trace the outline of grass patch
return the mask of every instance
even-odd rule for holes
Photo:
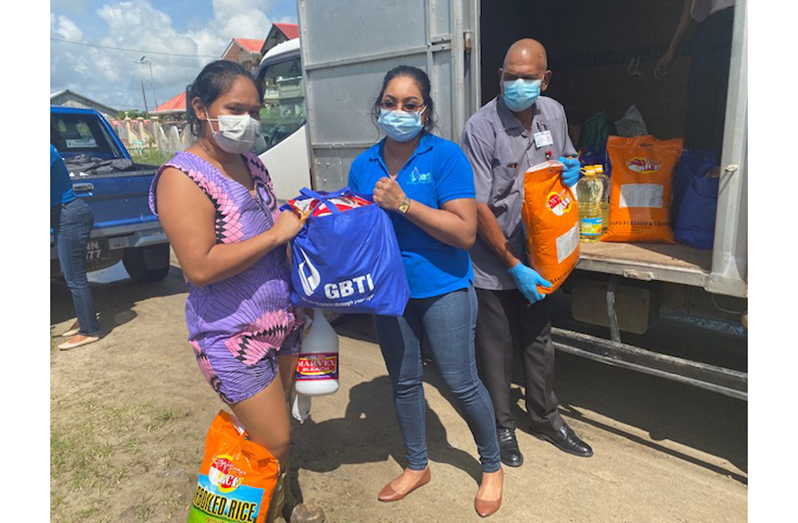
[[[150,164],[161,165],[167,162],[171,157],[156,149],[148,149],[141,154],[131,155],[131,157],[135,163]]]
[[[113,445],[100,441],[92,429],[88,427],[80,433],[68,434],[58,430],[52,430],[50,439],[51,457],[51,479],[55,481],[62,481],[73,489],[80,489],[107,488],[111,482],[111,477],[108,472],[111,468],[109,462],[113,455],[114,451]]]
[[[145,429],[148,433],[159,429],[169,422],[169,421],[184,418],[190,415],[191,411],[184,409],[180,410],[180,409],[165,408],[157,411],[145,425]]]
[[[59,522],[100,521],[100,516],[109,517],[108,503],[132,476],[144,474],[163,466],[153,457],[152,448],[172,432],[168,429],[178,420],[188,417],[191,413],[190,409],[156,407],[149,404],[111,404],[101,405],[91,401],[84,401],[53,411],[50,439],[51,519]],[[130,518],[145,521],[152,517],[156,506],[143,506]],[[172,514],[177,506],[169,506],[166,511]]]
[[[50,498],[50,506],[51,514],[59,514],[64,506],[66,500],[65,496],[61,494],[55,493],[51,491]]]

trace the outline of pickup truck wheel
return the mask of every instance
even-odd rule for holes
[[[157,282],[163,280],[168,273],[170,266],[170,254],[169,243],[152,246],[126,249],[122,259],[125,268],[131,278],[135,281],[141,283]]]
[[[114,266],[121,260],[122,260],[124,251],[119,250],[117,251],[111,251],[109,257],[98,260],[87,260],[86,265],[86,271],[89,272],[100,270]]]

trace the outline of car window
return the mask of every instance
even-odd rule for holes
[[[110,138],[104,126],[93,115],[63,114],[51,114],[51,142],[62,155],[85,154],[107,158],[121,158],[122,154]]]
[[[303,83],[300,57],[296,56],[271,65],[261,72],[259,80],[263,83],[264,91],[263,106],[261,110],[261,139],[256,142],[254,150],[258,155],[273,147],[292,134],[305,123]]]

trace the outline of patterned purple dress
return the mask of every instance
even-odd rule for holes
[[[186,304],[186,321],[189,332],[188,340],[194,350],[200,369],[207,380],[225,402],[232,403],[247,399],[267,387],[278,376],[276,354],[296,354],[299,349],[301,315],[296,317],[290,299],[290,270],[285,249],[278,248],[271,251],[252,266],[240,273],[215,283],[199,286],[188,281],[189,295]],[[156,187],[161,174],[166,167],[173,167],[185,173],[211,199],[216,211],[215,227],[217,243],[238,243],[270,229],[279,213],[271,180],[265,167],[258,157],[250,152],[243,155],[256,186],[256,198],[241,184],[225,176],[213,165],[192,153],[179,152],[158,170],[150,189],[150,208],[156,214]]]

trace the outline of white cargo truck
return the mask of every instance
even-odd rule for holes
[[[667,78],[654,79],[654,63],[663,54],[677,24],[683,1],[641,2],[634,0],[579,1],[455,0],[298,0],[301,49],[298,42],[291,44],[291,74],[271,74],[284,79],[301,76],[304,93],[304,116],[292,135],[262,156],[277,178],[276,187],[289,187],[288,198],[309,182],[315,190],[337,190],[346,184],[349,168],[354,158],[381,138],[369,115],[385,72],[402,63],[424,69],[430,76],[440,136],[457,142],[468,117],[499,93],[498,69],[508,46],[518,38],[533,37],[545,44],[553,77],[547,94],[564,105],[575,145],[580,123],[602,109],[620,118],[628,107],[635,104],[645,117],[649,133],[663,139],[684,136],[688,68],[691,54],[689,33],[678,49]],[[568,327],[552,330],[556,349],[607,363],[686,383],[747,400],[747,375],[744,364],[726,368],[691,359],[691,353],[680,352],[677,328],[665,334],[674,350],[660,351],[625,343],[655,326],[663,316],[686,315],[737,334],[737,343],[747,344],[747,42],[747,0],[736,1],[714,244],[712,250],[699,250],[684,245],[603,243],[583,244],[580,262],[564,287],[574,320]],[[278,162],[271,165],[269,155],[289,146],[289,140],[306,143],[307,153],[286,157],[286,180],[279,181]],[[261,79],[289,63],[275,54],[264,58]]]
[[[302,188],[311,186],[309,166],[309,150],[307,142],[303,81],[300,52],[300,39],[292,39],[277,45],[268,51],[261,61],[258,73],[258,80],[264,87],[264,108],[261,113],[261,137],[255,145],[254,149],[266,166],[273,181],[276,196],[278,200],[285,201],[298,195]]]

